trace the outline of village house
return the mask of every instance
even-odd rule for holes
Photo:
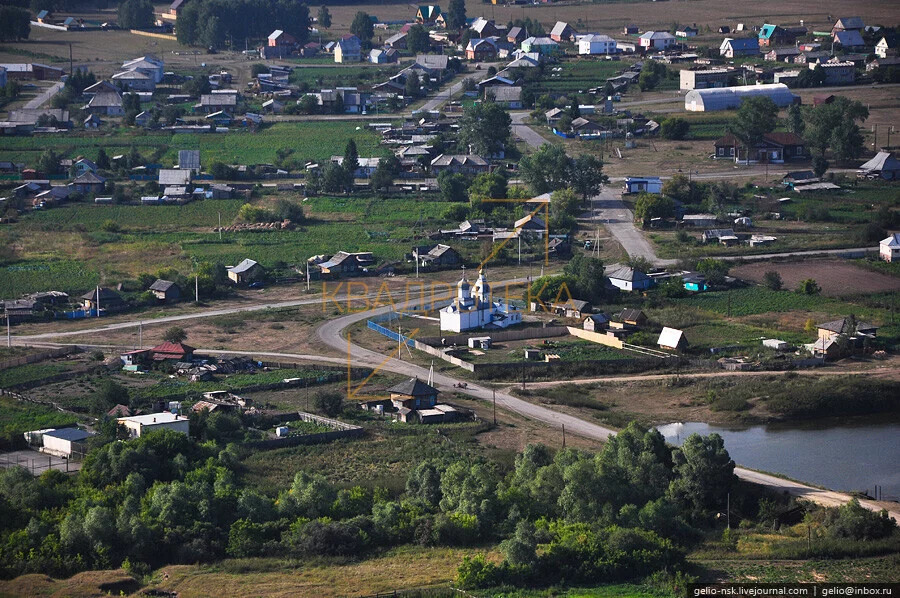
[[[412,258],[418,262],[420,267],[424,269],[434,268],[433,269],[459,265],[462,261],[460,253],[448,245],[440,244],[431,246],[413,247]]]
[[[550,310],[557,315],[568,318],[581,319],[585,318],[591,312],[593,307],[591,303],[587,301],[570,298],[563,302],[550,303]]]
[[[225,90],[221,93],[202,94],[200,98],[200,102],[192,107],[196,110],[201,110],[207,114],[211,114],[221,112],[228,112],[233,113],[236,111],[238,102],[238,94],[236,90]]]
[[[875,46],[875,53],[878,58],[883,58],[894,57],[898,55],[898,36],[895,34],[885,34]]]
[[[833,35],[838,32],[845,31],[856,31],[860,33],[865,29],[864,21],[859,17],[843,17],[838,19],[831,30],[831,34]]]
[[[97,297],[98,293],[97,287],[81,297],[83,308],[87,311],[93,312],[98,308],[103,311],[110,312],[119,311],[125,308],[126,304],[120,295],[111,289],[104,287],[99,287],[99,307]]]
[[[602,55],[615,54],[617,51],[617,45],[616,41],[607,35],[595,34],[589,34],[578,37],[578,53],[581,55]]]
[[[576,32],[568,23],[561,21],[557,21],[552,29],[550,33],[550,38],[557,42],[566,42],[575,41]]]
[[[422,5],[418,7],[416,15],[416,23],[424,25],[435,25],[437,20],[441,15],[441,9],[439,5]]]
[[[85,195],[102,193],[104,188],[106,179],[98,175],[91,171],[87,171],[82,174],[74,178],[70,186],[74,191]]]
[[[801,49],[794,47],[787,47],[785,48],[774,48],[768,51],[764,56],[765,60],[775,62],[794,63],[797,57],[801,54]]]
[[[125,428],[130,438],[138,438],[148,433],[160,430],[169,430],[187,435],[189,434],[189,418],[174,414],[170,412],[161,412],[150,414],[133,416],[118,418],[117,423]]]
[[[294,36],[279,29],[275,29],[267,38],[267,45],[270,47],[276,47],[281,46],[288,47],[292,49],[296,46],[297,40]]]
[[[476,61],[491,61],[496,59],[498,54],[498,46],[495,38],[471,38],[465,50],[465,56],[467,60]]]
[[[150,126],[153,120],[153,116],[151,112],[147,111],[143,111],[136,115],[134,121],[136,126],[143,127],[145,128]]]
[[[633,308],[626,308],[614,315],[611,321],[634,327],[640,327],[646,325],[648,321],[646,314],[642,310]]]
[[[491,96],[496,103],[508,109],[519,109],[523,108],[522,93],[524,88],[516,86],[511,87],[495,87],[484,90],[486,99]]]
[[[375,264],[375,260],[372,252],[351,252],[339,251],[328,260],[317,264],[320,271],[323,276],[348,276],[366,272],[369,268]]]
[[[116,90],[109,91],[105,90],[93,94],[88,102],[83,108],[86,112],[97,115],[114,116],[120,116],[124,115],[123,100],[122,95]]]
[[[89,114],[83,122],[84,129],[97,129],[102,125],[103,121],[95,114]]]
[[[571,121],[571,129],[573,133],[579,137],[586,137],[598,135],[602,132],[603,128],[598,124],[582,117],[579,117]]]
[[[845,62],[831,62],[821,63],[817,65],[810,64],[808,68],[813,69],[817,66],[821,67],[825,75],[825,85],[837,85],[850,84],[855,81],[856,73],[856,69],[853,62],[847,61]]]
[[[894,233],[879,242],[879,257],[884,261],[889,262],[900,261],[900,233]]]
[[[841,335],[875,337],[877,333],[878,327],[864,322],[855,321],[846,317],[839,320],[831,321],[823,323],[817,325],[817,337],[820,339],[833,339]]]
[[[200,174],[201,170],[201,165],[200,150],[179,150],[178,155],[178,170],[187,170],[194,174]]]
[[[96,163],[86,158],[81,158],[74,162],[71,168],[75,177],[80,176],[88,172],[96,173],[98,169]]]
[[[682,225],[688,227],[710,227],[716,225],[716,216],[712,214],[689,214],[682,217]]]
[[[376,157],[374,158],[358,158],[358,166],[353,173],[353,177],[358,179],[371,177],[377,169],[381,159]],[[343,166],[344,156],[332,156],[330,161],[340,166]]]
[[[624,26],[622,31],[624,35],[636,35],[639,33],[639,29],[638,25],[634,24],[628,24]]]
[[[640,47],[646,50],[650,50],[663,51],[675,46],[677,44],[677,40],[674,36],[667,32],[653,31],[648,31],[640,35],[639,40]]]
[[[833,41],[834,45],[848,51],[861,49],[865,47],[865,42],[860,32],[858,31],[852,30],[850,31],[841,31],[833,33]]]
[[[730,78],[734,76],[733,72],[727,69],[714,69],[698,70],[684,69],[680,71],[680,89],[685,90],[702,89],[728,86]]]
[[[647,290],[653,285],[653,280],[644,273],[627,266],[619,266],[606,274],[612,286],[623,291]]]
[[[362,61],[361,50],[361,40],[355,35],[349,34],[342,37],[337,43],[334,50],[334,61],[337,63],[353,63]]]
[[[400,32],[396,34],[389,37],[385,40],[384,45],[386,48],[390,48],[398,50],[403,50],[407,49],[408,33]]]
[[[781,163],[794,160],[806,160],[809,156],[805,141],[794,133],[786,132],[772,132],[764,135],[762,140],[749,149],[743,143],[730,133],[716,141],[714,145],[715,149],[714,159],[728,159],[740,163],[751,163],[755,162],[764,163]]]
[[[236,284],[245,284],[255,281],[264,275],[264,270],[260,264],[253,260],[249,259],[244,259],[237,265],[227,269],[228,278]]]
[[[610,318],[604,313],[599,313],[597,314],[591,314],[584,318],[583,323],[583,329],[588,331],[599,332],[606,330],[609,326]]]
[[[470,26],[470,29],[476,33],[479,38],[485,38],[500,35],[500,29],[495,24],[493,20],[488,20],[482,17],[479,17],[474,20]]]
[[[150,351],[150,357],[152,361],[165,361],[190,362],[193,358],[194,348],[183,343],[164,342],[154,347]]]
[[[725,38],[720,47],[719,51],[721,55],[727,58],[734,58],[744,56],[751,56],[760,54],[759,45],[757,38]]]
[[[118,72],[111,77],[112,81],[124,89],[134,92],[153,92],[156,88],[156,83],[152,76],[137,70]]]
[[[475,155],[458,155],[442,154],[431,160],[431,170],[433,175],[436,175],[443,171],[448,171],[452,173],[471,174],[478,174],[484,172],[489,172],[490,167],[487,161],[479,156]]]
[[[695,37],[699,34],[699,29],[694,26],[687,26],[680,28],[676,31],[675,36],[679,38],[690,38]]]
[[[733,229],[708,229],[703,232],[701,236],[702,243],[719,243],[726,246],[736,245],[739,240],[735,234]]]
[[[160,302],[173,302],[179,300],[181,297],[181,290],[178,284],[174,282],[160,279],[157,279],[148,289]]]
[[[123,71],[138,71],[150,77],[155,84],[162,82],[164,75],[164,62],[154,56],[147,55],[123,62],[122,67]]]
[[[395,411],[394,417],[400,421],[407,423],[417,421],[424,423],[419,417],[419,410],[432,410],[437,404],[438,390],[414,377],[388,389],[392,406]]]
[[[529,37],[527,30],[523,27],[516,26],[509,29],[507,33],[507,41],[517,46],[525,39]]]
[[[541,56],[552,56],[557,54],[560,50],[557,42],[548,37],[535,37],[531,36],[521,42],[521,50],[527,54],[535,53]]]
[[[178,169],[160,169],[158,175],[157,183],[162,188],[173,186],[186,186],[190,185],[192,178],[192,172],[189,168],[184,170]]]
[[[774,46],[794,44],[797,38],[797,30],[783,28],[773,24],[764,24],[760,29],[758,35],[758,45],[761,47],[770,47]]]

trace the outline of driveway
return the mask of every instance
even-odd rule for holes
[[[37,96],[24,105],[24,109],[37,109],[41,107],[61,90],[64,85],[64,82],[56,82]]]

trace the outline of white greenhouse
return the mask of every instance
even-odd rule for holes
[[[685,110],[690,111],[713,111],[733,109],[737,109],[745,98],[761,96],[771,98],[780,109],[799,102],[799,97],[792,94],[787,86],[783,84],[765,84],[763,85],[753,85],[690,90],[685,96]]]

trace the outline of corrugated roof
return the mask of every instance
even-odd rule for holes
[[[417,378],[410,378],[410,379],[400,383],[388,389],[389,393],[404,395],[413,397],[430,396],[438,393],[437,389],[421,381]]]

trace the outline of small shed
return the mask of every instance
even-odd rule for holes
[[[661,193],[662,185],[662,180],[658,177],[626,177],[624,188],[625,193],[638,193],[643,192],[655,194]]]
[[[597,332],[607,329],[609,326],[610,318],[604,313],[590,314],[584,319],[583,324],[584,331],[585,330]]]
[[[658,342],[660,348],[668,350],[679,350],[686,346],[687,342],[685,337],[683,331],[668,327],[664,327],[659,337]]]
[[[259,264],[253,260],[249,259],[245,259],[237,265],[227,269],[229,279],[238,284],[248,283],[260,277],[263,270]]]
[[[157,300],[165,302],[174,302],[181,298],[181,290],[178,284],[172,281],[158,279],[149,287],[149,291],[153,293]]]
[[[779,339],[766,339],[762,341],[763,346],[769,348],[773,349],[777,351],[784,351],[788,349],[789,345],[787,342]]]
[[[468,338],[468,345],[470,348],[483,349],[490,349],[492,344],[492,338],[489,336],[482,336],[478,337],[472,337]]]

